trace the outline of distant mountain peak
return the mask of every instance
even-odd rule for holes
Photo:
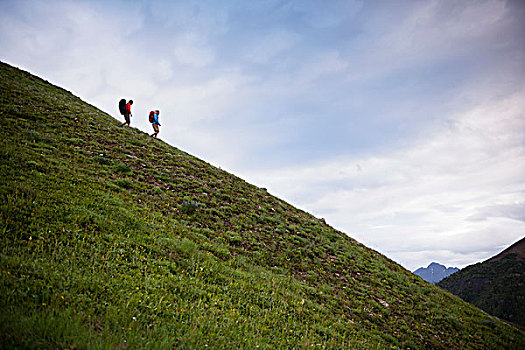
[[[434,267],[441,267],[446,268],[445,265],[440,264],[436,262],[431,262],[428,266],[427,268]]]
[[[436,262],[431,262],[426,269],[422,267],[414,271],[414,275],[415,274],[421,277],[426,281],[433,283],[436,283],[456,272],[460,270],[455,267],[446,267],[446,266]]]

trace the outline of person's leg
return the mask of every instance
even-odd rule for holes
[[[158,133],[159,133],[159,129],[157,124],[152,124],[154,131],[154,132],[151,136],[156,138]]]

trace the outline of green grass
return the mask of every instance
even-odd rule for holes
[[[307,213],[293,207],[268,193],[134,128],[118,128],[119,121],[65,91],[23,72],[1,63],[0,146],[0,234],[0,340],[5,348],[56,348],[261,349],[383,348],[418,349],[523,349],[525,337],[523,333],[417,277],[395,263]]]

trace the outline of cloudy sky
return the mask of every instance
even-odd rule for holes
[[[525,6],[522,0],[422,0],[370,1],[256,0],[112,1],[0,0],[0,60],[29,71],[65,88],[121,120],[116,103],[123,97],[134,99],[132,125],[151,133],[146,113],[153,108],[161,109],[161,139],[228,171],[317,216],[325,218],[329,224],[413,270],[434,261],[450,266],[461,267],[487,259],[525,235]]]

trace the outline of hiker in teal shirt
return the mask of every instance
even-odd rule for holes
[[[160,124],[158,120],[160,112],[159,110],[155,110],[154,113],[152,125],[153,126],[154,132],[151,136],[156,138],[159,132],[159,128]]]

